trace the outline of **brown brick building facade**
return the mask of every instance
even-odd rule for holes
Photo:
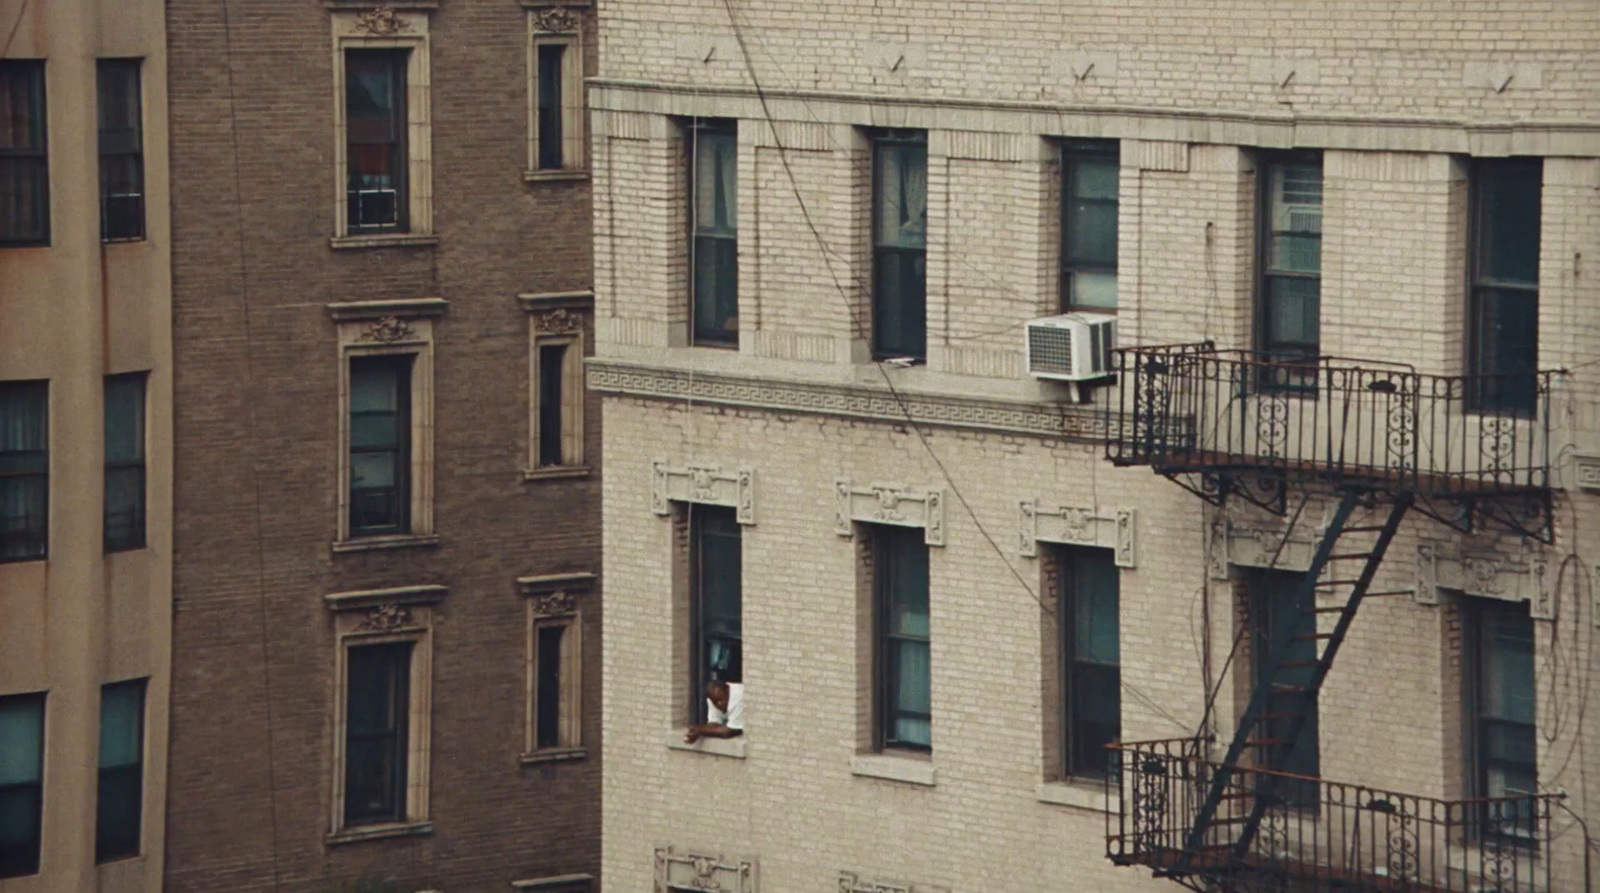
[[[587,889],[599,861],[599,411],[582,396],[581,357],[589,337],[590,215],[581,74],[594,63],[592,8],[499,0],[416,0],[389,9],[317,0],[173,0],[170,13],[176,424],[175,616],[166,888],[173,891],[355,889],[478,891]]]

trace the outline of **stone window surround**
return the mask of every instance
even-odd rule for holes
[[[323,603],[333,615],[336,640],[334,671],[334,701],[332,787],[329,845],[374,839],[426,835],[434,830],[429,817],[431,746],[431,697],[434,608],[445,596],[448,588],[434,583],[391,588],[325,594]],[[401,822],[344,827],[345,734],[347,711],[347,658],[350,647],[392,642],[414,642],[409,688],[410,706],[407,740],[406,819]]]
[[[388,6],[369,4],[354,8],[340,2],[331,6],[334,117],[333,208],[335,225],[330,247],[337,249],[437,244],[433,229],[431,73],[429,17],[438,4],[404,3]],[[352,49],[409,49],[406,79],[408,232],[399,233],[350,234],[347,213],[347,152],[345,118],[345,51]]]
[[[582,666],[583,613],[580,598],[592,591],[596,578],[594,573],[578,572],[517,578],[517,587],[526,604],[525,719],[523,750],[520,759],[523,764],[582,759],[588,755],[581,734],[583,681]],[[552,624],[565,626],[560,684],[563,701],[561,743],[555,748],[540,749],[536,746],[538,629]]]
[[[433,526],[434,395],[433,362],[435,339],[433,321],[447,310],[448,302],[441,298],[335,303],[326,306],[337,327],[339,364],[338,475],[339,484],[337,530],[332,550],[336,553],[438,545]],[[413,355],[411,379],[411,466],[410,531],[404,534],[351,538],[349,528],[349,369],[352,356]]]
[[[856,707],[856,752],[852,754],[849,766],[850,775],[930,788],[937,787],[937,778],[934,751],[881,746],[879,735],[879,636],[880,608],[876,580],[877,564],[874,535],[854,530],[857,525],[919,527],[928,528],[925,522],[908,523],[911,518],[903,517],[898,521],[866,519],[851,522],[850,538],[854,540],[856,625],[855,635]],[[932,583],[930,566],[930,610],[932,594]],[[838,484],[848,484],[841,478]]]
[[[525,182],[588,179],[587,148],[587,129],[584,78],[586,64],[583,33],[589,0],[522,0],[527,13],[528,151],[526,165],[523,175]],[[559,45],[566,47],[562,62],[562,98],[563,166],[559,169],[542,170],[538,168],[538,46]]]
[[[1112,811],[1104,780],[1099,778],[1066,776],[1062,772],[1065,725],[1062,715],[1062,671],[1061,658],[1062,638],[1057,619],[1060,608],[1062,553],[1059,549],[1044,550],[1042,554],[1036,548],[1034,557],[1039,558],[1041,614],[1040,640],[1041,648],[1041,774],[1036,786],[1036,798],[1040,803],[1071,807],[1103,813]],[[1113,546],[1099,543],[1044,539],[1054,546],[1105,548],[1115,551]]]
[[[585,410],[584,359],[586,352],[585,316],[592,310],[593,291],[518,294],[517,301],[529,318],[529,418],[528,451],[523,476],[525,480],[583,477],[592,473],[585,456]],[[538,403],[539,385],[539,348],[551,345],[567,345],[567,351],[563,368],[562,437],[562,455],[567,458],[560,465],[540,466]]]
[[[657,458],[651,462],[651,500],[653,514],[671,519],[673,524],[673,569],[674,655],[685,656],[673,664],[674,689],[671,726],[665,744],[667,749],[744,760],[748,752],[748,733],[732,738],[703,738],[692,744],[685,741],[687,719],[681,711],[688,697],[687,685],[679,686],[689,675],[687,643],[677,637],[687,634],[691,608],[689,557],[692,548],[687,512],[677,508],[698,504],[734,508],[736,521],[742,526],[755,526],[756,496],[755,470],[746,466],[727,472],[723,463],[689,462],[676,467],[666,458]]]
[[[1028,499],[1019,501],[1019,554],[1033,559],[1039,556],[1038,542],[1098,547],[1113,550],[1116,567],[1131,569],[1137,567],[1137,510],[1132,508],[1105,508],[1097,506],[1061,506],[1054,508],[1041,508],[1040,500]]]
[[[837,478],[834,487],[836,507],[835,530],[840,537],[848,539],[855,536],[855,524],[863,523],[922,528],[924,532],[924,541],[928,546],[943,547],[946,542],[945,511],[945,490],[938,487],[915,487],[900,483],[875,482],[857,486],[848,478]]]
[[[721,853],[699,849],[683,849],[670,845],[658,845],[653,852],[654,876],[653,893],[668,893],[676,889],[684,889],[722,893],[759,893],[759,868],[757,859],[752,856],[729,857]]]

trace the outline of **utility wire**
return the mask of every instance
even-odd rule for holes
[[[798,184],[767,96],[755,69],[743,30],[738,21],[732,0],[723,0],[733,32],[781,163],[805,224],[820,248],[824,263],[836,291],[850,316],[858,337],[865,337],[861,314],[851,303],[832,262],[832,253],[815,222]],[[1010,574],[1046,615],[1058,618],[1058,613],[1047,605],[1015,568],[997,542],[984,526],[912,414],[908,405],[881,362],[874,365],[908,425],[937,467],[949,488],[984,539],[999,558]],[[1124,679],[1122,688],[1153,712],[1181,728],[1188,726]]]
[[[29,0],[22,0],[19,6],[18,13],[9,30],[4,46],[0,48],[0,59],[7,58],[11,46],[20,27],[22,21],[26,14]]]

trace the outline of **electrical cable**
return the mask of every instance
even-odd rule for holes
[[[852,305],[832,262],[832,254],[810,212],[790,163],[764,88],[761,84],[732,0],[722,0],[736,41],[783,168],[805,224],[818,244],[830,278],[838,295],[852,319],[856,337],[865,337],[862,313]],[[907,403],[882,363],[877,361],[873,365],[879,373],[908,426],[916,435],[920,444],[938,468],[945,482],[981,535],[1017,582],[1047,616],[1060,617],[1040,597],[1014,567],[995,539],[984,526],[911,412]],[[1188,726],[1124,679],[1121,687],[1154,713],[1182,729]]]
[[[27,11],[29,0],[23,0],[19,5],[18,13],[9,30],[4,45],[0,49],[0,59],[8,58],[9,51]]]

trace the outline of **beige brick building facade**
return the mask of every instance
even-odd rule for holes
[[[1421,377],[1560,370],[1529,414],[1459,413],[1422,430],[1434,464],[1448,462],[1444,430],[1473,432],[1466,476],[1483,476],[1498,437],[1536,442],[1554,508],[1525,536],[1487,524],[1463,534],[1415,510],[1405,517],[1369,590],[1402,593],[1365,602],[1316,700],[1316,775],[1335,783],[1454,803],[1520,788],[1565,793],[1509,867],[1486,868],[1479,832],[1440,831],[1441,889],[1586,890],[1584,849],[1600,714],[1587,710],[1595,668],[1600,505],[1592,456],[1600,452],[1600,291],[1587,267],[1600,248],[1600,24],[1591,3],[1555,2],[1534,13],[1481,3],[1280,4],[832,3],[805,7],[755,0],[600,3],[600,77],[592,79],[596,346],[588,378],[604,404],[605,742],[602,874],[606,890],[1174,890],[1144,867],[1112,867],[1105,838],[1130,833],[1135,798],[1065,769],[1059,579],[1088,549],[1117,574],[1121,741],[1182,738],[1209,730],[1219,760],[1252,693],[1254,579],[1308,569],[1338,502],[1330,487],[1290,485],[1282,518],[1231,498],[1219,510],[1148,470],[1107,463],[1105,439],[1123,395],[1036,380],[1027,373],[1023,324],[1062,311],[1063,205],[1079,140],[1115,153],[1115,309],[1120,347],[1212,340],[1221,349],[1285,349],[1265,310],[1285,263],[1262,240],[1315,236],[1313,350],[1361,369],[1408,362]],[[901,749],[884,726],[884,617],[874,605],[886,528],[919,532],[926,547],[926,645],[931,743]],[[925,184],[913,187],[922,212],[925,347],[910,365],[880,348],[885,241],[880,143],[925,146]],[[707,553],[695,518],[718,517],[738,532],[738,659],[709,658]],[[709,667],[744,685],[744,732],[736,738],[682,744]],[[1274,224],[1287,177],[1314,170],[1316,224]],[[699,277],[719,239],[737,238],[736,287]],[[1533,754],[1496,752],[1483,730],[1504,719]],[[1488,320],[1484,309],[1509,288],[1537,288],[1537,299]],[[700,160],[731,132],[734,164],[709,175]],[[1380,854],[1365,882],[1420,873]],[[707,325],[698,308],[736,293],[736,303]],[[1504,244],[1521,265],[1509,274],[1484,253]],[[1361,793],[1366,814],[1405,797]]]

